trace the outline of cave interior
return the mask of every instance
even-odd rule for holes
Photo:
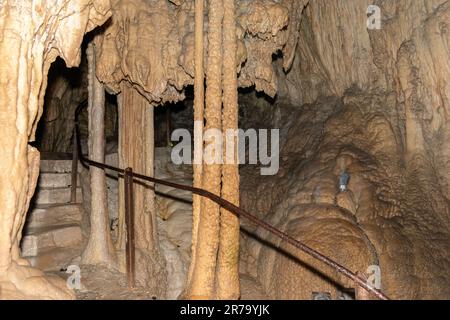
[[[0,81],[0,299],[69,299],[92,300],[125,299],[313,300],[450,299],[450,122],[450,0],[135,0],[86,0],[28,1],[6,0],[0,2]],[[250,214],[258,223],[209,197],[177,185],[203,190]],[[291,242],[304,245],[347,270],[359,281],[301,248]],[[132,172],[169,183],[156,183],[110,168],[132,168]],[[106,168],[87,163],[85,159],[110,166]],[[279,235],[289,235],[291,243]]]

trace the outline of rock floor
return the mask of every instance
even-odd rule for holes
[[[79,290],[75,289],[74,291],[78,300],[157,300],[161,298],[145,288],[139,287],[130,290],[127,285],[126,275],[122,273],[100,266],[83,266],[81,269],[81,285]],[[254,279],[247,275],[241,275],[241,300],[265,300],[270,298],[263,293],[263,289]],[[71,276],[63,270],[59,272],[50,272],[46,274],[56,275],[66,280]]]
[[[74,291],[78,300],[155,300],[159,298],[145,288],[139,287],[132,289],[128,289],[126,275],[118,271],[112,270],[102,266],[81,266],[81,282],[80,289],[74,289]],[[59,272],[54,272],[51,274],[55,274],[66,280],[71,276],[63,270]]]

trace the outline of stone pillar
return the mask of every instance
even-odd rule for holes
[[[154,177],[154,107],[129,83],[123,82],[119,99],[119,164],[121,168],[131,167],[134,172]],[[134,225],[135,229],[136,259],[136,278],[141,284],[151,287],[160,285],[154,273],[163,272],[163,260],[160,256],[157,234],[154,185],[147,182],[135,181],[133,188],[134,211],[135,217]],[[121,250],[123,259],[120,260],[121,270],[125,270],[125,264],[124,253],[126,237],[124,203],[124,194],[123,179],[120,179],[119,188],[119,234],[116,247]]]
[[[109,227],[109,220],[107,202],[107,194],[105,170],[91,165],[90,170],[91,204],[90,223],[90,235],[88,243],[82,256],[82,264],[105,264],[111,267],[115,267],[117,262],[114,246],[111,237]],[[95,45],[91,42],[88,46],[87,52],[88,66],[88,89],[89,95],[88,99],[89,131],[88,143],[89,145],[89,159],[102,163],[105,163],[105,91],[102,85],[96,76]]]
[[[238,100],[237,57],[236,14],[235,0],[223,0],[224,4],[223,35],[224,58],[223,65],[223,110],[222,114],[223,148],[223,154],[224,164],[222,167],[222,197],[239,207],[239,172],[237,148],[238,143],[237,138],[233,135],[227,135],[227,129],[235,132],[238,128]],[[239,272],[239,248],[240,224],[237,216],[221,207],[220,216],[220,236],[218,257],[216,294],[218,299],[238,299],[240,295]],[[228,154],[230,150],[227,146],[231,146],[232,154]]]
[[[195,299],[210,299],[214,298],[216,265],[216,260],[219,242],[219,206],[215,203],[207,199],[202,199],[201,204],[201,210],[198,225],[195,255],[195,265],[192,274],[192,279],[189,290],[190,298]],[[222,0],[211,0],[209,9],[208,60],[206,80],[207,84],[206,93],[206,102],[205,117],[206,121],[205,130],[212,129],[216,129],[221,130],[222,86],[222,30],[223,4]],[[202,187],[217,195],[220,195],[221,181],[221,164],[209,164],[203,166],[203,180]],[[222,152],[209,145],[216,142],[212,139],[209,141],[205,141],[205,147],[213,153]]]
[[[204,112],[204,50],[204,0],[195,0],[195,63],[194,96],[194,152],[193,175],[193,187],[202,188],[203,162],[203,134]],[[180,296],[185,297],[191,296],[188,291],[191,287],[192,275],[196,265],[196,251],[198,231],[198,226],[201,208],[201,203],[202,197],[194,194],[193,197],[193,221],[192,234],[191,261],[186,284],[186,290]]]

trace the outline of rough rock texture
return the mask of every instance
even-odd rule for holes
[[[248,127],[281,127],[281,169],[276,177],[256,177],[254,168],[242,167],[242,204],[248,209],[355,271],[365,272],[369,264],[380,264],[382,272],[382,289],[393,298],[441,298],[450,296],[449,251],[450,132],[448,121],[450,106],[450,69],[449,40],[450,2],[446,0],[374,0],[238,0],[237,5],[237,66],[239,87],[252,87],[273,97],[278,93],[278,103],[269,107],[259,99],[242,100],[249,108],[241,111]],[[83,35],[113,16],[100,33],[97,60],[97,75],[111,93],[119,93],[124,88],[140,92],[139,102],[148,107],[184,99],[184,88],[194,83],[194,0],[164,0],[113,1],[102,0],[6,1],[0,3],[0,56],[4,62],[0,68],[0,182],[0,298],[73,298],[61,280],[45,276],[19,257],[19,245],[26,213],[38,179],[39,153],[27,143],[33,140],[42,109],[50,64],[60,55],[72,67],[80,62],[80,48]],[[343,288],[354,285],[308,258],[281,245],[291,256],[252,240],[247,233],[242,256],[245,270],[259,281],[264,291],[278,298],[310,298],[313,291],[330,291],[334,296]],[[161,269],[143,270],[157,259],[147,253],[152,241],[157,242],[155,214],[151,220],[141,220],[144,232],[137,241],[142,245],[137,255],[138,274],[148,275],[138,280],[161,279]],[[380,30],[368,30],[366,26],[368,4],[380,6],[382,22]],[[347,192],[339,192],[337,180],[344,169],[351,175]],[[260,230],[247,226],[249,232],[278,245],[276,241]],[[57,148],[68,143],[68,130],[64,130],[61,142],[49,142]],[[62,83],[55,96],[65,101],[66,84]],[[153,173],[150,167],[139,164],[143,173]],[[150,165],[151,152],[144,151],[146,164]],[[318,276],[311,268],[320,270],[329,280]],[[58,112],[49,109],[49,119]],[[171,293],[180,289],[175,283]],[[141,132],[151,133],[146,126]]]
[[[166,297],[169,299],[177,299],[185,286],[191,255],[192,219],[192,193],[161,185],[156,185],[156,206],[158,217],[158,232],[161,251],[166,261],[167,275],[167,293]],[[192,185],[192,168],[189,166],[177,166],[172,163],[170,159],[170,148],[157,148],[155,151],[155,176],[160,179],[163,179],[186,185]]]
[[[204,15],[205,5],[204,1],[195,0],[194,12],[195,28],[194,35],[195,39],[194,44],[194,101],[193,120],[196,131],[194,134],[194,150],[193,155],[195,160],[193,166],[193,186],[197,188],[202,188],[203,180],[203,161],[198,161],[203,158],[203,151],[204,143],[202,139],[199,139],[199,134],[203,139],[205,105],[205,81],[204,72],[205,68],[204,63],[205,38],[204,31]],[[196,265],[196,254],[198,234],[198,229],[200,217],[202,197],[198,195],[193,195],[192,212],[192,225],[191,258],[188,275],[186,282],[185,291],[182,295],[185,295],[191,287],[192,278]]]
[[[79,68],[67,69],[65,63],[62,59],[57,59],[50,68],[48,76],[48,86],[45,95],[43,111],[42,117],[38,125],[36,136],[37,148],[42,152],[69,152],[72,148],[74,121],[75,111],[78,106],[87,99],[87,75],[87,66],[86,59],[82,59]],[[85,123],[82,127],[87,127]]]
[[[28,141],[33,141],[37,123],[41,115],[49,65],[60,55],[70,67],[80,63],[80,47],[83,35],[105,21],[110,16],[109,1],[95,0],[65,1],[17,1],[11,0],[0,3],[0,56],[3,62],[0,68],[0,97],[0,143],[2,150],[0,157],[0,201],[2,205],[0,213],[0,298],[44,297],[49,298],[71,298],[72,295],[63,281],[53,278],[45,278],[40,271],[28,267],[26,262],[19,257],[19,244],[26,213],[37,181],[39,168],[39,153],[28,145]]]
[[[141,1],[112,0],[113,16],[105,31],[101,50],[98,54],[99,69],[97,73],[99,77],[108,87],[111,92],[120,92],[120,82],[125,79],[132,83],[150,102],[161,103],[184,100],[183,88],[194,83],[194,0],[178,1],[159,0]],[[239,86],[244,87],[255,86],[258,91],[263,91],[272,96],[276,95],[277,85],[275,70],[272,64],[272,55],[282,50],[286,55],[285,68],[289,69],[297,43],[296,25],[288,22],[296,22],[306,1],[288,0],[279,1],[267,0],[239,0],[237,4],[237,51],[237,58],[239,73]],[[205,4],[205,14],[209,14],[209,6]],[[205,49],[205,62],[207,52]]]
[[[119,139],[119,168],[132,168],[135,172],[154,177],[154,107],[134,88],[128,83],[124,82],[122,86],[122,92],[119,97],[119,126],[120,130]],[[157,230],[154,187],[152,183],[134,183],[133,190],[135,245],[137,250],[136,269],[137,280],[149,287],[158,290],[165,290],[165,278],[164,262],[160,257]],[[126,237],[125,220],[125,197],[123,180],[122,178],[119,188],[119,223],[118,238],[116,244],[117,249],[122,250],[119,262],[121,270],[125,272],[125,241]]]
[[[135,151],[140,149],[139,121],[145,122],[145,117],[133,118],[129,108],[134,108],[127,99],[132,96],[126,92],[138,91],[150,104],[144,108],[152,108],[153,105],[179,101],[185,98],[183,88],[194,83],[194,1],[175,2],[164,0],[142,1],[127,1],[117,0],[112,2],[113,15],[109,24],[105,26],[99,42],[97,59],[98,63],[97,75],[111,93],[121,93],[123,108],[120,116],[122,139],[122,166],[132,165],[137,172],[149,172],[151,161],[145,147],[139,155],[141,163],[137,163]],[[254,87],[274,97],[276,90],[276,79],[272,62],[272,55],[283,49],[292,51],[296,43],[290,39],[296,34],[289,27],[289,7],[301,7],[303,2],[285,1],[281,3],[265,0],[237,2],[237,17],[229,17],[233,21],[238,18],[237,33],[232,30],[232,51],[237,51],[236,58],[231,60],[231,65],[225,73],[240,71],[239,86]],[[220,128],[220,121],[217,117],[221,112],[221,64],[222,54],[221,9],[215,19],[219,23],[208,29],[209,46],[205,57],[208,61],[207,70],[209,75],[207,87],[207,105],[214,104],[215,108],[206,107],[207,128]],[[201,288],[206,287],[197,278],[207,277],[214,279],[215,265],[210,258],[216,256],[217,246],[212,245],[208,254],[200,253],[204,258],[202,265],[209,265],[208,269],[200,268],[193,282]],[[220,190],[221,169],[219,165],[206,166],[204,180],[213,185],[210,190],[218,194]],[[145,234],[156,235],[155,222],[145,220],[137,226],[138,238]],[[213,207],[216,212],[215,220],[218,224],[219,207],[207,200],[205,210],[209,213]],[[119,248],[123,242],[123,214],[119,214]],[[214,19],[214,2],[209,3],[207,14],[211,23]],[[213,245],[212,238],[207,236],[207,232],[214,232],[214,227],[204,229],[206,239]],[[213,286],[211,280],[205,280],[211,290]],[[152,247],[146,239],[144,247],[148,248]],[[196,294],[203,296],[210,296],[210,292]],[[144,124],[146,134],[149,128]],[[129,120],[124,120],[129,113]]]
[[[80,134],[83,148],[88,136],[88,118],[87,114],[88,82],[88,71],[84,45],[82,46],[83,54],[79,68],[67,68],[64,61],[59,58],[54,62],[50,68],[48,78],[48,86],[45,95],[43,113],[36,132],[36,145],[40,152],[52,153],[56,152],[61,153],[65,153],[72,152],[74,119],[76,109],[82,104],[86,107],[80,111],[79,122]],[[117,105],[114,96],[107,95],[105,109],[105,134],[108,145],[110,141],[117,140]],[[87,153],[87,148],[82,149]]]
[[[216,295],[218,299],[226,300],[239,299],[240,295],[239,270],[239,244],[240,222],[239,217],[221,207],[220,212],[220,227],[219,248],[217,260],[216,281],[217,291]],[[224,11],[223,26],[223,53],[224,57],[222,75],[223,73],[223,99],[222,124],[223,140],[226,141],[227,136],[226,132],[230,130],[238,130],[238,83],[236,71],[237,57],[236,53],[237,49],[236,23],[235,19],[236,13],[236,6],[234,0],[223,0]],[[235,205],[239,205],[239,176],[238,153],[238,139],[234,137],[233,153],[228,155],[229,149],[222,150],[225,164],[222,167],[222,173],[221,181],[222,185],[221,196]]]
[[[169,299],[177,299],[185,284],[187,271],[189,265],[190,257],[192,225],[192,211],[191,207],[192,195],[188,192],[159,185],[156,188],[156,206],[158,229],[158,237],[161,253],[161,258],[165,258],[165,263],[167,276],[167,280],[159,278],[160,283],[160,287],[166,286],[164,289],[166,290],[165,297]],[[190,166],[177,166],[172,163],[170,157],[171,148],[155,148],[155,176],[160,179],[163,179],[187,185],[190,185],[192,181],[192,170]],[[119,183],[117,176],[111,176],[107,178],[108,192],[108,210],[111,221],[118,218],[119,213],[117,208]],[[106,157],[106,163],[114,166],[118,166],[118,154],[111,154]],[[84,194],[90,196],[89,185],[89,179],[85,179],[88,180],[83,184]],[[153,290],[152,293],[158,293],[159,297],[165,296],[161,291]],[[117,226],[113,229],[114,241],[117,237]],[[90,204],[89,197],[88,200],[83,199],[85,204]],[[88,176],[88,172],[82,174]],[[108,172],[108,176],[113,173]],[[152,289],[147,286],[147,290]]]
[[[217,256],[219,244],[220,220],[220,206],[209,199],[201,199],[200,212],[198,219],[198,225],[192,228],[198,232],[194,237],[196,241],[195,256],[192,260],[192,278],[188,285],[186,296],[192,299],[212,299],[215,295]],[[222,0],[210,0],[208,34],[208,60],[206,70],[206,84],[204,117],[205,121],[204,130],[222,130],[222,78],[223,56],[223,45],[222,41],[224,10]],[[221,194],[221,165],[217,163],[209,164],[203,163],[202,176],[202,187],[215,194]],[[205,135],[204,150],[208,149],[210,159],[215,159],[222,156],[215,146],[215,140]]]
[[[90,189],[91,193],[90,220],[90,234],[88,243],[82,256],[82,264],[104,264],[110,267],[116,267],[117,263],[115,251],[110,232],[107,195],[106,174],[105,170],[92,166],[90,168]],[[95,43],[89,43],[87,51],[87,55],[89,71],[88,77],[89,81],[89,85],[88,89],[89,93],[88,105],[89,123],[89,158],[100,163],[105,163],[105,92],[104,88],[95,75],[96,66],[95,55]]]
[[[281,127],[280,171],[276,177],[255,177],[254,168],[244,168],[241,199],[245,207],[356,271],[365,272],[367,267],[378,260],[382,274],[382,289],[393,298],[446,298],[450,297],[449,248],[450,243],[448,145],[450,131],[448,121],[450,86],[449,80],[450,60],[448,24],[450,16],[450,1],[375,1],[382,11],[382,30],[366,30],[366,10],[371,1],[310,1],[302,18],[296,57],[291,71],[286,76],[280,71],[280,103],[267,108],[264,102],[253,99],[241,102],[255,106],[257,110],[245,111],[247,126]],[[313,291],[336,291],[338,287],[314,278],[313,274],[306,266],[285,262],[286,257],[252,241],[248,241],[250,272],[259,279],[264,288],[278,298],[310,298]],[[337,180],[344,169],[350,174],[348,191],[340,194]],[[337,282],[344,286],[353,286],[342,280]],[[305,263],[312,263],[309,258],[302,257]],[[293,278],[286,278],[286,272],[290,272]],[[266,236],[260,231],[255,232],[260,236]],[[334,280],[333,273],[326,272]]]

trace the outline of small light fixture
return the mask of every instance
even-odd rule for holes
[[[347,191],[347,188],[350,176],[349,175],[345,170],[344,172],[342,172],[339,178],[339,188],[341,192],[343,192]]]

